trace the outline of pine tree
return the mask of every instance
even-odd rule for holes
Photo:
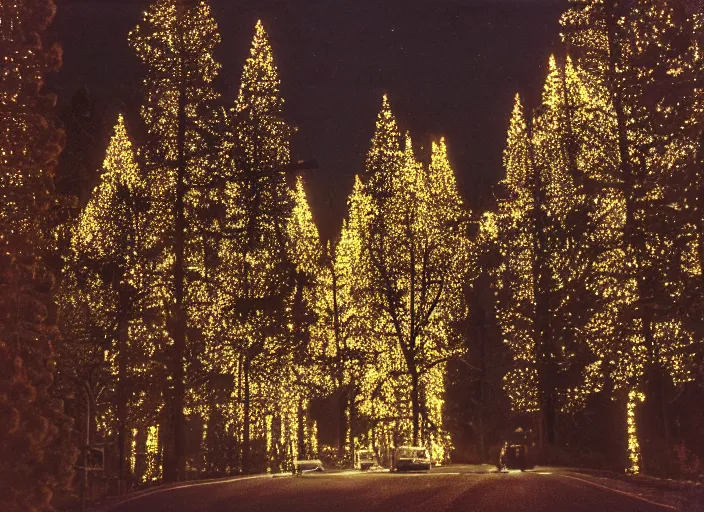
[[[85,253],[98,260],[110,257],[122,257],[128,259],[133,256],[129,250],[115,251],[116,247],[129,242],[124,240],[126,234],[130,239],[130,233],[125,233],[125,228],[134,232],[138,231],[134,218],[134,206],[130,204],[129,199],[134,200],[143,187],[143,182],[131,142],[128,137],[124,117],[119,115],[110,143],[107,149],[99,184],[93,192],[77,224],[77,233],[73,240],[75,251]]]
[[[578,57],[580,65],[591,74],[592,79],[606,88],[609,95],[609,107],[615,123],[614,144],[601,188],[611,190],[612,197],[622,196],[621,214],[624,221],[613,226],[621,246],[613,253],[612,264],[601,269],[612,277],[610,294],[619,298],[609,317],[619,322],[616,338],[625,341],[609,348],[610,352],[629,354],[606,378],[629,398],[648,394],[647,409],[661,418],[660,435],[667,446],[669,435],[669,419],[665,390],[669,381],[681,382],[687,379],[687,359],[691,359],[692,338],[684,331],[678,318],[676,297],[682,296],[680,251],[674,250],[687,231],[686,224],[676,212],[681,209],[681,196],[666,182],[696,145],[682,138],[679,123],[674,124],[675,130],[668,130],[668,121],[679,108],[680,82],[686,74],[687,62],[692,62],[691,46],[682,32],[685,24],[676,23],[670,2],[663,0],[632,2],[610,1],[576,1],[562,18],[565,42]],[[640,469],[635,426],[629,426],[631,468],[636,472]],[[629,415],[633,401],[628,401]]]
[[[450,163],[445,138],[431,144],[431,158],[424,176],[427,198],[421,218],[426,218],[427,230],[421,253],[425,261],[421,267],[423,275],[419,289],[421,300],[427,301],[424,307],[420,301],[419,315],[413,315],[418,319],[425,316],[427,325],[420,321],[418,326],[425,330],[421,351],[424,352],[421,370],[428,373],[424,383],[426,419],[430,432],[432,456],[439,460],[447,457],[448,438],[442,426],[447,360],[454,358],[463,350],[459,344],[459,333],[456,326],[466,313],[465,282],[474,280],[478,274],[475,261],[470,257],[475,247],[469,240],[467,233],[471,212],[463,203],[456,184],[455,175]],[[434,296],[429,302],[427,296]]]
[[[9,511],[35,511],[48,509],[54,491],[67,487],[72,478],[75,454],[70,441],[71,420],[64,414],[62,401],[50,394],[54,373],[54,344],[58,339],[52,303],[53,277],[47,267],[47,224],[52,188],[52,174],[63,144],[63,135],[54,125],[50,117],[56,98],[41,91],[45,74],[57,69],[60,63],[60,48],[42,46],[41,36],[53,18],[55,6],[50,0],[4,1],[0,5],[0,58],[4,62],[0,89],[0,508]]]
[[[365,236],[363,250],[368,259],[366,271],[368,275],[369,315],[366,321],[372,328],[367,342],[370,350],[374,355],[370,367],[363,377],[364,402],[362,411],[366,410],[368,415],[382,423],[374,434],[383,438],[377,443],[388,450],[412,436],[408,434],[408,425],[398,418],[410,417],[409,406],[410,398],[403,390],[410,388],[410,382],[401,380],[408,372],[400,350],[393,337],[391,324],[379,299],[384,291],[378,289],[378,280],[375,268],[384,266],[381,259],[394,250],[386,244],[386,236],[396,224],[397,218],[392,219],[390,214],[394,188],[399,185],[393,182],[406,162],[401,143],[401,134],[388,102],[388,97],[384,95],[381,109],[376,122],[376,128],[366,160],[363,193],[368,196],[370,206],[363,232]],[[393,439],[383,439],[393,432]],[[371,250],[374,243],[378,251]]]
[[[141,111],[148,135],[141,152],[145,165],[148,193],[152,207],[146,243],[149,250],[159,254],[160,270],[150,288],[153,292],[152,302],[162,309],[162,326],[154,335],[161,338],[166,330],[168,338],[161,341],[170,373],[166,391],[168,427],[159,432],[165,438],[164,477],[168,481],[185,479],[186,455],[185,407],[189,390],[186,384],[187,374],[192,381],[201,370],[196,355],[209,299],[208,264],[214,250],[207,238],[210,223],[202,219],[213,200],[211,170],[215,163],[214,152],[208,147],[215,138],[210,131],[217,121],[214,103],[218,97],[211,85],[220,68],[212,55],[221,38],[206,1],[184,0],[157,0],[143,15],[142,22],[130,33],[129,43],[146,69],[144,101]]]
[[[328,393],[339,396],[338,425],[338,457],[343,458],[345,450],[348,426],[350,431],[349,438],[353,441],[355,437],[363,437],[366,432],[352,432],[357,413],[372,413],[367,408],[368,403],[361,403],[357,407],[357,401],[364,401],[361,389],[371,357],[372,348],[369,343],[375,323],[370,311],[368,296],[369,287],[368,280],[369,268],[364,248],[367,226],[367,217],[370,210],[369,197],[365,194],[362,182],[357,175],[348,202],[348,210],[338,241],[328,250],[320,276],[316,308],[318,318],[313,333],[312,357],[318,361],[323,375],[328,383]]]
[[[318,271],[322,254],[322,247],[317,227],[314,221],[304,186],[303,178],[298,175],[293,196],[293,202],[292,215],[289,224],[289,237],[292,253],[291,258],[299,272],[305,274],[305,278],[313,278]]]
[[[533,135],[536,167],[544,176],[543,210],[547,211],[543,221],[547,251],[545,255],[546,274],[543,289],[546,309],[542,311],[550,319],[549,337],[544,334],[540,344],[548,344],[554,381],[543,386],[543,393],[556,387],[557,395],[553,400],[556,411],[548,414],[576,411],[584,407],[586,398],[603,383],[595,380],[601,362],[594,362],[593,341],[585,332],[588,324],[602,310],[601,303],[587,285],[592,272],[592,264],[610,249],[611,245],[599,235],[609,223],[609,210],[601,208],[605,201],[604,193],[596,193],[593,183],[599,179],[599,169],[606,156],[604,146],[608,147],[610,131],[594,118],[604,100],[605,91],[589,82],[584,73],[567,57],[563,66],[557,66],[556,59],[552,56],[541,106],[535,116]]]
[[[383,336],[388,344],[385,363],[391,374],[396,374],[397,397],[404,388],[410,392],[398,404],[409,403],[413,444],[421,440],[421,414],[427,442],[432,435],[441,431],[440,416],[444,364],[454,352],[453,335],[450,325],[454,315],[461,314],[463,305],[457,290],[461,288],[461,256],[465,251],[461,202],[457,193],[453,174],[448,162],[444,141],[433,145],[431,162],[426,172],[415,158],[409,136],[403,151],[397,126],[385,96],[377,122],[377,128],[367,160],[368,189],[372,202],[368,246],[370,261],[373,308],[380,313]]]
[[[525,120],[520,99],[516,97],[504,159],[507,177],[504,183],[509,196],[499,204],[500,248],[505,261],[500,280],[503,292],[499,306],[502,329],[514,358],[514,368],[504,377],[504,383],[516,412],[531,413],[540,411],[540,443],[554,443],[555,419],[557,404],[557,357],[553,318],[554,298],[551,293],[562,285],[555,282],[555,266],[560,255],[557,246],[559,200],[569,198],[569,194],[563,194],[564,168],[551,169],[541,165],[562,157],[561,153],[549,154],[545,162],[539,162],[539,152],[541,135],[549,136],[547,131],[539,129],[538,122],[530,124]],[[546,100],[551,102],[554,85],[560,81],[552,60],[551,70],[546,87]],[[548,129],[557,130],[559,124],[554,120],[544,119]],[[549,152],[549,148],[542,147],[543,151]]]
[[[118,475],[121,484],[125,485],[129,479],[129,433],[134,426],[135,415],[128,410],[134,392],[134,379],[146,365],[147,361],[138,356],[147,354],[151,347],[139,346],[135,339],[135,330],[144,329],[142,321],[145,289],[143,233],[146,227],[143,177],[135,159],[135,154],[127,133],[124,118],[120,114],[107,150],[100,181],[78,220],[72,242],[72,254],[66,269],[66,279],[68,287],[74,281],[77,286],[67,299],[66,310],[76,309],[83,302],[88,309],[86,321],[101,330],[108,342],[104,349],[109,354],[108,369],[115,378],[113,394],[116,406],[115,417],[117,421]],[[65,324],[66,329],[74,329],[81,324]]]
[[[561,412],[573,412],[584,406],[586,397],[604,385],[599,375],[601,362],[595,354],[599,333],[590,322],[604,318],[603,301],[593,289],[593,267],[613,246],[613,239],[606,234],[614,218],[612,198],[593,185],[603,179],[599,172],[608,157],[610,126],[598,113],[604,102],[605,92],[585,79],[585,74],[568,59],[561,68],[552,56],[541,105],[530,124],[524,119],[520,102],[516,101],[505,158],[507,177],[504,183],[510,196],[500,203],[498,221],[504,263],[499,272],[501,324],[515,358],[514,369],[506,376],[505,386],[513,400],[514,410],[525,413],[541,411],[541,442],[554,443],[557,415]]]
[[[278,369],[284,365],[289,354],[282,342],[291,333],[287,331],[291,312],[289,301],[295,288],[295,264],[288,250],[287,225],[292,215],[294,204],[291,192],[287,186],[285,172],[290,163],[290,143],[291,129],[283,118],[283,100],[280,95],[280,83],[273,59],[272,49],[261,21],[256,26],[250,54],[245,64],[238,96],[232,111],[231,136],[225,143],[227,173],[223,192],[224,214],[222,229],[225,235],[220,247],[219,289],[221,293],[218,306],[222,316],[218,328],[223,334],[231,365],[242,381],[242,467],[245,472],[251,471],[250,443],[252,421],[259,425],[256,435],[261,437],[271,433],[266,421],[267,412],[275,410],[284,388],[278,378],[284,374]],[[251,387],[256,388],[262,397],[256,410],[252,412]]]
[[[497,271],[498,303],[498,317],[505,340],[511,351],[515,367],[504,377],[504,387],[515,411],[523,413],[534,413],[540,411],[538,376],[538,370],[535,359],[536,350],[535,327],[535,274],[533,268],[535,264],[535,232],[531,226],[535,208],[535,200],[530,187],[535,169],[530,152],[532,143],[520,98],[516,96],[508,134],[507,146],[504,155],[504,166],[506,173],[504,184],[509,196],[499,203],[497,221],[498,226],[499,248],[502,263]]]
[[[291,454],[295,458],[303,459],[318,454],[306,454],[306,414],[311,398],[320,395],[324,385],[324,378],[315,362],[311,332],[316,322],[316,308],[322,288],[323,249],[320,238],[305,191],[303,178],[298,175],[293,196],[293,211],[288,226],[288,238],[290,257],[295,267],[295,286],[291,300],[291,340],[289,344],[292,361],[288,366],[289,372],[288,395],[284,398],[289,409],[297,408],[296,414],[287,416],[289,421],[295,416],[297,421],[288,425],[289,439],[288,446],[297,445],[296,452]]]

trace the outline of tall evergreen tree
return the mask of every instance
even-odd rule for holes
[[[298,175],[293,193],[294,205],[288,227],[288,238],[290,257],[295,267],[295,287],[290,301],[291,315],[289,342],[291,363],[287,365],[288,372],[286,390],[281,399],[281,405],[291,411],[283,418],[288,436],[288,446],[298,445],[288,455],[301,459],[318,455],[308,452],[308,412],[311,399],[322,394],[324,387],[324,378],[315,358],[315,345],[312,341],[313,335],[312,331],[317,320],[316,309],[322,289],[323,249],[317,227],[314,221],[304,186],[303,178]],[[291,423],[295,417],[296,423]]]
[[[65,297],[67,310],[88,307],[85,321],[103,333],[107,343],[91,340],[104,348],[109,357],[106,362],[110,373],[116,378],[111,394],[116,404],[114,413],[117,421],[118,477],[124,487],[129,479],[129,433],[135,426],[135,414],[129,410],[135,396],[135,377],[148,369],[148,355],[152,347],[145,347],[138,333],[144,332],[145,261],[143,236],[146,227],[144,191],[144,180],[135,158],[135,154],[127,134],[124,118],[120,114],[107,150],[100,181],[78,220],[72,242],[72,254],[65,271],[67,286],[76,285],[71,295]],[[64,325],[69,330],[87,328],[80,324]]]
[[[355,403],[364,396],[361,391],[362,384],[371,356],[372,349],[368,342],[372,335],[374,320],[369,308],[368,291],[369,268],[364,247],[367,228],[367,217],[370,210],[369,198],[364,192],[362,181],[357,175],[348,200],[348,212],[343,224],[339,238],[326,255],[319,280],[316,311],[318,318],[314,330],[312,355],[319,363],[325,379],[329,384],[329,391],[339,397],[338,422],[338,457],[342,458],[346,448],[347,431],[353,429],[358,409],[371,415],[362,403],[358,408]],[[352,440],[367,433],[357,432],[348,436]]]
[[[462,310],[462,260],[468,248],[463,230],[463,208],[456,189],[453,172],[449,165],[444,141],[433,143],[431,161],[426,171],[415,158],[409,137],[403,150],[395,121],[385,96],[367,161],[368,190],[372,201],[368,245],[373,306],[380,314],[384,328],[382,336],[388,341],[387,364],[399,378],[397,392],[408,405],[411,421],[411,440],[416,445],[421,439],[421,428],[424,427],[426,442],[435,433],[440,433],[444,364],[456,351],[451,323]]]
[[[283,118],[283,100],[280,95],[280,82],[267,35],[260,20],[256,26],[250,54],[245,64],[238,96],[232,114],[231,136],[225,141],[226,169],[223,192],[224,216],[221,227],[225,235],[220,247],[219,290],[218,308],[222,315],[219,325],[228,349],[230,364],[242,379],[242,467],[245,472],[251,471],[250,445],[253,415],[251,389],[254,384],[260,397],[256,408],[257,437],[266,436],[266,409],[273,411],[283,389],[276,366],[284,363],[289,352],[282,341],[289,335],[287,331],[291,312],[288,302],[295,287],[295,264],[288,249],[287,226],[295,204],[284,173],[290,164],[290,139],[292,131]]]
[[[184,411],[189,390],[188,382],[201,372],[196,354],[200,344],[203,325],[203,306],[209,303],[207,263],[214,249],[206,242],[209,223],[203,220],[205,211],[211,204],[211,171],[215,157],[210,144],[215,138],[210,131],[215,124],[217,112],[213,104],[218,97],[211,85],[220,68],[212,55],[221,38],[206,1],[190,0],[157,0],[143,15],[142,22],[130,33],[129,42],[146,71],[142,117],[147,129],[147,137],[141,152],[147,177],[147,188],[152,208],[146,243],[160,262],[160,268],[151,286],[154,304],[161,308],[163,319],[154,336],[159,337],[168,362],[169,376],[166,392],[168,427],[162,430],[165,439],[164,476],[167,481],[186,479],[186,428]]]
[[[51,200],[53,171],[63,144],[63,135],[55,126],[51,118],[55,98],[42,92],[44,76],[59,67],[61,54],[58,46],[44,47],[41,36],[53,18],[55,7],[51,0],[3,1],[0,5],[0,58],[3,62],[0,84],[0,508],[9,511],[36,511],[48,509],[54,491],[65,487],[71,481],[75,456],[70,440],[71,420],[64,414],[62,401],[51,394],[54,371],[54,342],[58,341],[52,296],[53,278],[47,267],[47,213]]]
[[[602,207],[608,198],[593,185],[600,179],[600,169],[606,159],[611,135],[610,124],[595,114],[605,102],[606,91],[590,81],[582,70],[574,66],[568,56],[563,66],[558,66],[553,56],[550,63],[541,106],[536,114],[532,133],[537,171],[545,177],[540,180],[544,188],[543,199],[545,242],[547,251],[544,255],[546,268],[541,292],[545,300],[549,337],[543,334],[539,353],[544,365],[553,367],[547,372],[553,376],[550,383],[543,382],[542,393],[554,388],[559,395],[553,398],[554,410],[548,413],[573,412],[584,407],[586,398],[603,384],[598,377],[601,362],[593,355],[594,341],[586,332],[590,321],[598,314],[603,312],[602,302],[588,286],[594,263],[614,246],[600,234],[611,224],[612,211]]]
[[[667,128],[682,94],[670,95],[680,89],[680,82],[686,74],[686,62],[692,62],[692,47],[683,33],[684,24],[676,23],[671,3],[665,0],[649,0],[641,2],[608,1],[576,1],[562,18],[565,42],[592,79],[607,89],[615,128],[612,155],[602,172],[608,177],[600,186],[619,198],[623,221],[612,226],[620,244],[606,273],[612,277],[610,294],[620,296],[609,317],[618,321],[616,353],[630,354],[606,378],[630,397],[648,394],[648,410],[661,418],[659,435],[667,446],[669,435],[668,403],[665,392],[670,382],[681,382],[688,379],[686,368],[691,360],[692,339],[677,318],[677,301],[672,299],[682,295],[680,251],[674,250],[688,229],[677,212],[682,209],[682,196],[667,186],[668,179],[681,168],[678,163],[697,145],[685,142],[677,122],[673,132]],[[631,468],[637,472],[640,468],[634,425],[629,427]],[[628,408],[631,413],[635,404],[629,403]]]
[[[604,179],[601,170],[608,163],[611,132],[604,106],[609,104],[604,90],[593,83],[568,59],[561,68],[552,57],[541,104],[532,119],[525,120],[519,100],[515,104],[505,156],[507,198],[500,203],[498,218],[500,247],[505,261],[499,273],[501,324],[515,358],[514,369],[506,376],[505,383],[517,412],[540,412],[541,443],[554,444],[556,437],[557,416],[561,412],[573,412],[584,406],[587,395],[600,389],[604,382],[599,377],[601,362],[596,345],[601,335],[593,324],[604,319],[604,302],[593,279],[596,266],[614,246],[614,239],[607,235],[619,213],[614,211],[614,199],[595,185]]]
[[[515,367],[504,377],[504,386],[515,411],[523,413],[537,413],[540,409],[538,369],[535,358],[537,349],[535,335],[535,231],[532,227],[535,209],[535,199],[531,186],[535,169],[531,154],[531,138],[520,99],[517,95],[509,128],[506,149],[504,153],[504,165],[506,172],[504,183],[508,197],[499,203],[497,220],[498,244],[502,262],[497,270],[498,301],[498,317],[505,340],[511,351]]]

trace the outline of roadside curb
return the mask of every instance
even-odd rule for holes
[[[623,495],[654,505],[671,510],[678,511],[679,507],[668,503],[664,503],[636,493],[622,490],[615,487],[595,482],[590,479],[573,476],[575,474],[585,477],[587,475],[580,473],[573,473],[573,475],[565,474],[559,475],[565,478],[575,480],[615,493]]]
[[[630,495],[641,500],[673,510],[680,510],[689,512],[702,511],[704,504],[704,486],[699,482],[680,481],[653,477],[622,474],[610,471],[593,470],[577,468],[562,468],[564,477],[577,480],[618,493]]]
[[[588,476],[605,477],[640,485],[647,485],[653,487],[672,489],[673,488],[689,488],[696,487],[704,488],[704,482],[696,481],[671,479],[667,478],[656,477],[645,475],[632,475],[605,470],[598,470],[583,468],[563,468],[564,471],[583,474]]]
[[[108,512],[116,507],[137,499],[151,495],[174,490],[203,486],[230,483],[241,481],[259,479],[270,479],[275,477],[271,474],[258,474],[256,475],[240,475],[231,477],[197,480],[165,484],[151,488],[138,491],[121,496],[109,499],[104,503],[95,507],[94,510],[104,512]],[[285,475],[277,475],[281,477]]]

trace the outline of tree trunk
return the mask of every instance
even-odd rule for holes
[[[542,207],[545,201],[544,190],[541,172],[536,163],[532,141],[529,146],[529,156],[533,174],[533,243],[534,258],[532,271],[533,275],[533,289],[535,304],[533,323],[533,334],[537,349],[536,359],[539,385],[539,396],[541,413],[543,420],[544,436],[541,443],[552,445],[555,441],[554,421],[555,409],[554,399],[555,387],[555,350],[551,327],[550,282],[549,284],[548,251],[546,233],[548,221]],[[529,124],[529,133],[532,140],[532,124]]]
[[[478,420],[479,430],[479,450],[480,462],[487,463],[487,457],[485,443],[485,429],[484,424],[485,402],[485,394],[487,358],[486,350],[487,340],[485,325],[485,312],[482,306],[479,306],[478,311],[479,324],[478,327],[480,342],[481,372],[480,379]]]
[[[349,445],[351,460],[354,465],[355,449],[356,449],[355,442],[355,428],[354,430],[356,413],[355,400],[355,396],[354,387],[352,387],[350,391],[348,399],[349,403]]]
[[[126,385],[128,366],[127,355],[127,348],[128,326],[127,317],[124,311],[119,311],[120,317],[117,330],[118,370],[117,397],[118,448],[118,470],[119,492],[121,495],[128,490],[127,488],[129,479],[128,444],[128,421],[127,402],[128,402]]]
[[[482,409],[480,408],[478,417],[479,449],[479,457],[481,463],[486,463],[487,459],[485,443],[484,415]]]
[[[545,411],[544,409],[545,418],[546,440],[549,445],[555,445],[556,439],[556,435],[554,394],[552,392],[548,392],[546,398]]]
[[[250,395],[249,372],[249,357],[245,354],[244,367],[244,421],[243,432],[242,455],[242,472],[247,475],[250,471]]]
[[[545,435],[544,421],[544,417],[542,413],[537,416],[536,421],[537,425],[538,435],[538,444],[541,451],[545,448],[546,444]]]
[[[418,370],[415,357],[416,349],[416,342],[415,307],[416,271],[415,252],[413,242],[412,230],[409,230],[410,238],[410,312],[410,334],[408,355],[406,356],[412,380],[411,398],[412,404],[413,428],[413,446],[417,446],[419,437],[419,413],[420,406],[419,401],[418,378]]]
[[[698,229],[697,236],[698,241],[697,246],[697,252],[700,268],[704,270],[704,132],[702,132],[698,145],[697,165],[698,197],[698,203],[697,205],[699,213],[697,217],[697,225]],[[700,288],[704,288],[704,272],[700,274]]]
[[[174,313],[172,334],[173,340],[172,366],[173,392],[172,398],[173,444],[173,466],[165,476],[168,481],[186,479],[185,427],[184,407],[185,403],[185,380],[184,358],[185,354],[187,321],[185,303],[185,233],[186,229],[185,204],[187,162],[186,157],[186,106],[187,100],[185,86],[181,86],[179,90],[177,128],[176,194],[174,208],[175,225],[174,246],[175,259],[174,270]],[[181,63],[182,81],[185,73],[183,62]]]
[[[346,414],[347,410],[347,397],[348,395],[347,390],[342,389],[340,393],[338,408],[338,460],[341,461],[344,456],[346,442],[347,424],[347,418]]]
[[[659,385],[661,405],[661,411],[663,423],[663,435],[666,451],[670,451],[670,418],[668,404],[667,393],[665,387],[665,375],[662,369],[659,373]]]
[[[414,367],[411,373],[412,384],[411,393],[413,424],[413,445],[417,447],[419,440],[419,419],[420,413],[419,390],[419,380],[417,371]]]
[[[133,474],[133,477],[136,482],[140,482],[144,481],[147,468],[147,444],[146,446],[148,428],[138,428],[135,435],[135,466]]]
[[[649,395],[648,402],[654,403],[655,407],[649,407],[652,415],[655,411],[652,409],[656,409],[659,404],[659,418],[648,416],[657,422],[658,418],[662,423],[662,438],[664,442],[666,450],[670,450],[670,425],[669,412],[666,387],[667,375],[666,371],[660,363],[660,356],[658,348],[652,332],[652,321],[650,318],[650,313],[646,312],[643,316],[645,339],[649,353],[648,372],[645,374],[649,384]]]
[[[84,391],[85,391],[86,403],[86,414],[85,437],[85,445],[83,457],[83,469],[79,492],[80,492],[81,506],[83,512],[86,508],[87,496],[89,491],[88,486],[89,449],[91,440],[91,426],[92,422],[91,415],[92,411],[91,408],[92,394],[90,391],[89,385],[87,382]]]
[[[297,447],[298,455],[298,459],[307,459],[306,448],[305,423],[306,420],[305,415],[305,411],[303,405],[303,400],[299,398],[298,413],[298,423],[297,427],[298,435],[298,449]]]

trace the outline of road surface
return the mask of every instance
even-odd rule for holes
[[[252,477],[199,484],[185,484],[176,488],[149,491],[108,508],[109,512],[260,512],[328,511],[332,512],[393,511],[413,511],[520,512],[524,511],[559,512],[666,512],[678,509],[660,505],[630,492],[609,489],[580,475],[547,469],[524,472],[481,473],[464,466],[449,466],[444,468],[434,468],[429,473],[347,472],[310,473],[302,476]]]

